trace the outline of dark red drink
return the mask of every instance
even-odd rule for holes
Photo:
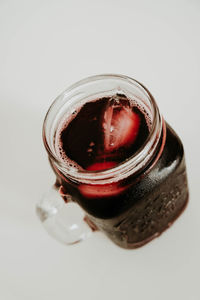
[[[136,106],[131,106],[129,101],[123,96],[118,96],[111,98],[104,98],[89,102],[85,104],[71,121],[67,121],[63,125],[59,138],[57,141],[61,158],[65,161],[71,160],[80,168],[93,171],[106,169],[122,162],[138,151],[148,137],[150,124],[147,123],[148,119],[142,111]]]
[[[145,154],[148,159],[134,172],[129,171],[127,176],[123,175],[118,180],[112,179],[105,183],[93,182],[79,182],[64,175],[51,160],[52,166],[56,173],[58,186],[62,186],[62,192],[66,193],[84,209],[88,217],[99,229],[103,231],[118,245],[127,248],[135,248],[144,244],[161,233],[175,220],[185,207],[188,197],[188,192],[183,147],[181,141],[169,125],[165,125],[163,120],[163,125],[155,147],[150,148],[151,154]],[[99,171],[112,170],[129,161],[131,157],[138,155],[149,141],[153,126],[152,120],[145,108],[121,94],[115,94],[114,96],[101,98],[86,102],[72,113],[70,117],[63,118],[58,127],[55,137],[55,147],[57,155],[63,163],[80,172],[89,172],[95,176]]]

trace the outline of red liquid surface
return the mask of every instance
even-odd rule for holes
[[[121,96],[116,98],[103,98],[92,102],[86,103],[72,120],[60,133],[60,142],[61,156],[64,159],[69,158],[84,169],[93,171],[111,168],[129,157],[139,150],[144,143],[149,133],[149,129],[147,123],[145,114],[136,106],[131,106],[129,100]]]

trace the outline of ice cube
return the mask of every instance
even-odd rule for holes
[[[113,100],[111,100],[104,113],[103,129],[104,133],[104,144],[105,150],[109,152],[117,149],[121,147],[127,147],[131,145],[135,140],[138,134],[139,129],[140,125],[140,118],[138,114],[134,112],[130,106],[125,103]]]

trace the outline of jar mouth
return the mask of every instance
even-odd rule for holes
[[[72,85],[57,97],[50,107],[46,115],[43,126],[43,139],[45,147],[53,164],[67,178],[76,182],[90,184],[106,184],[118,181],[129,176],[130,175],[136,173],[145,167],[155,153],[162,131],[163,121],[161,117],[156,103],[153,97],[146,87],[138,81],[127,76],[116,74],[103,74],[101,75],[91,76]],[[114,86],[117,91],[123,93],[130,99],[131,89],[137,93],[141,101],[145,102],[151,112],[152,118],[152,124],[148,136],[141,147],[132,155],[123,161],[118,163],[116,166],[103,170],[91,171],[71,168],[58,156],[55,150],[55,133],[62,116],[61,112],[64,106],[67,102],[69,107],[73,102],[75,98],[78,98],[77,102],[81,100],[86,95],[83,91],[87,89],[90,90],[89,94],[91,98],[95,93],[95,89],[92,90],[92,85],[101,87],[101,83],[106,86],[104,94],[106,96],[111,96],[107,94],[109,89],[105,84],[111,82],[112,82],[111,87]]]

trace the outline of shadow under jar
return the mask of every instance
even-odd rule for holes
[[[188,190],[183,146],[179,138],[172,128],[162,118],[156,103],[149,91],[140,83],[126,76],[114,75],[102,75],[90,77],[79,82],[67,90],[58,97],[49,109],[44,123],[43,134],[44,141],[49,157],[50,163],[56,175],[56,185],[66,202],[72,201],[77,203],[84,211],[87,221],[93,228],[97,228],[103,232],[115,243],[124,248],[136,248],[145,244],[160,234],[173,223],[186,206],[188,199]],[[101,109],[105,112],[111,105],[110,99],[119,101],[123,106],[123,101],[127,101],[135,107],[139,107],[141,112],[147,116],[149,121],[148,134],[140,146],[132,152],[125,149],[127,155],[122,159],[117,161],[108,155],[104,157],[105,167],[100,169],[90,168],[91,161],[81,168],[73,156],[68,157],[63,145],[59,140],[65,130],[70,129],[70,124],[76,120],[78,130],[71,135],[71,143],[75,140],[77,144],[74,148],[80,158],[84,150],[84,140],[90,138],[90,128],[95,129],[92,122],[86,130],[84,117],[80,117],[88,103],[92,103],[92,107],[96,107],[108,99],[109,105]],[[95,119],[95,109],[92,109],[88,117]],[[99,136],[93,133],[93,138],[98,140]],[[92,165],[99,166],[94,160]],[[86,143],[93,143],[90,139]],[[124,129],[124,135],[126,130],[127,124]],[[62,152],[66,156],[63,159]],[[101,106],[98,110],[100,115]]]

